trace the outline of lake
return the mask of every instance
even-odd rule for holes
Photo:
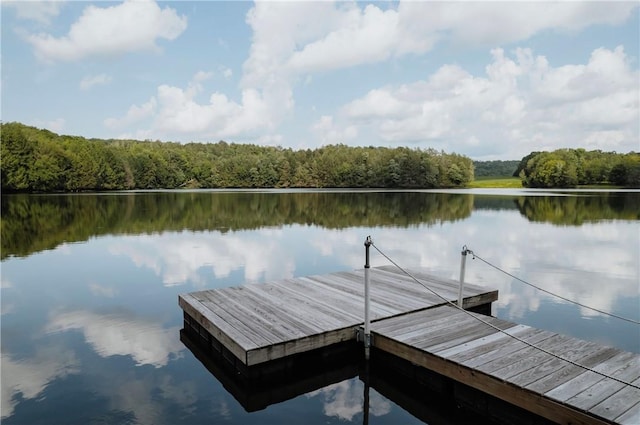
[[[378,248],[403,267],[426,267],[432,274],[455,279],[459,278],[461,251],[465,245],[481,258],[467,258],[465,281],[500,290],[493,311],[497,317],[640,353],[640,326],[593,311],[585,306],[640,321],[640,191],[445,190],[441,191],[366,191],[296,190],[224,191],[162,191],[56,195],[3,195],[1,255],[2,424],[213,424],[261,424],[303,422],[310,424],[358,423],[405,424],[424,423],[393,400],[370,388],[365,409],[364,383],[353,376],[249,413],[181,342],[182,312],[177,303],[179,293],[364,267],[364,239],[370,235]],[[372,250],[371,266],[388,265],[386,258]],[[524,281],[579,303],[582,307],[535,289]],[[456,423],[454,413],[443,422]]]

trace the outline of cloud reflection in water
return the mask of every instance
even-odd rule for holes
[[[362,381],[356,379],[352,379],[336,383],[315,391],[306,394],[307,398],[318,397],[324,398],[323,407],[323,411],[325,415],[338,418],[342,420],[351,422],[356,415],[363,413],[364,403],[364,390]],[[380,395],[373,389],[369,389],[369,414],[375,416],[383,416],[387,414],[391,411],[391,403]]]
[[[41,347],[32,358],[15,359],[10,354],[3,352],[1,356],[1,370],[2,374],[1,385],[1,395],[0,400],[2,408],[1,418],[6,418],[12,415],[18,402],[16,398],[19,394],[22,399],[34,399],[40,395],[51,381],[78,372],[79,363],[73,351],[58,347]]]
[[[157,368],[166,365],[170,359],[181,355],[184,348],[177,337],[180,327],[164,328],[159,323],[144,319],[138,318],[130,314],[100,314],[88,311],[81,310],[54,314],[46,328],[47,333],[80,330],[84,335],[85,339],[100,356],[105,357],[116,355],[130,355],[138,366],[148,364]]]

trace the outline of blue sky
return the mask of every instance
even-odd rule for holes
[[[137,0],[121,2],[61,2],[2,1],[1,104],[3,122],[17,121],[59,133],[101,138],[131,138],[143,140],[253,143],[303,149],[338,143],[354,146],[401,146],[430,148],[463,154],[477,160],[518,159],[532,151],[571,147],[621,152],[640,151],[640,75],[639,71],[640,3],[636,2],[356,2],[228,2],[206,1],[160,2]]]

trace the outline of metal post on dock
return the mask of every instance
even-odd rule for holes
[[[364,275],[365,281],[364,296],[365,300],[364,313],[364,337],[365,359],[368,360],[370,353],[370,293],[369,288],[370,282],[370,247],[373,243],[372,238],[368,235],[364,243],[365,249],[365,258]]]
[[[461,256],[460,280],[458,298],[458,307],[463,309],[463,292],[465,273],[466,263],[466,259],[467,255],[470,251],[465,244],[462,249]]]

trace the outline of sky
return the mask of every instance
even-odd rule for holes
[[[532,151],[577,148],[621,152],[640,151],[640,2],[584,1],[537,2],[421,1],[354,2],[308,1],[179,1],[128,0],[123,2],[92,1],[1,1],[1,121],[16,121],[58,133],[105,139],[119,138],[181,142],[209,142],[250,143],[296,149],[312,149],[327,145],[407,147],[459,153],[476,160],[518,160]]]

